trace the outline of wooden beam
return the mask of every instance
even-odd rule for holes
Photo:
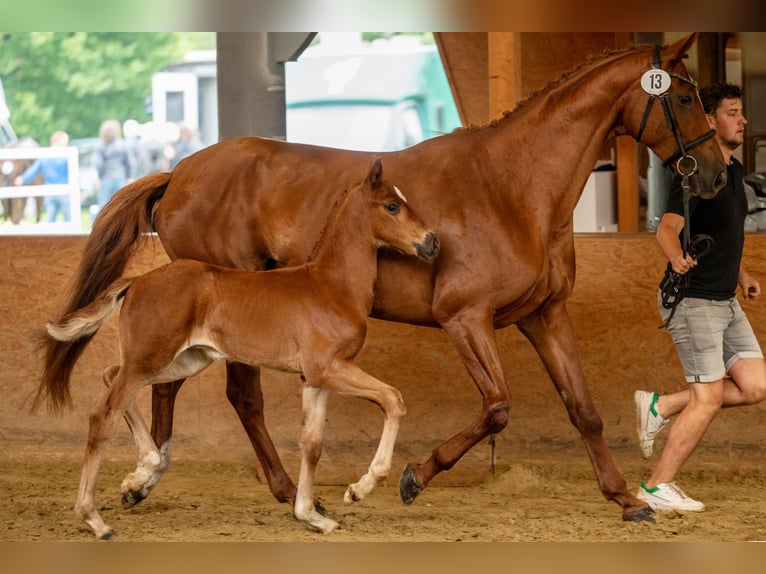
[[[522,83],[521,34],[517,32],[488,32],[488,43],[489,101],[488,107],[489,117],[492,119],[501,117],[504,112],[513,110],[518,102],[523,98]]]
[[[461,120],[464,126],[485,124],[489,119],[487,32],[471,33],[459,32],[451,33],[439,32],[434,35]]]
[[[637,144],[633,138],[628,136],[619,136],[616,140],[617,184],[618,232],[637,232],[639,228],[639,200]]]

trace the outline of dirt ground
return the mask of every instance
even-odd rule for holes
[[[103,518],[117,531],[116,544],[88,544],[95,536],[73,513],[89,412],[102,393],[101,371],[117,354],[114,325],[101,332],[84,355],[73,375],[73,411],[57,417],[29,413],[27,400],[39,375],[31,333],[52,315],[61,284],[67,283],[83,246],[80,238],[29,241],[16,238],[0,244],[0,256],[9,271],[0,286],[0,345],[6,363],[0,373],[0,550],[29,541],[31,558],[41,555],[38,542],[85,542],[89,559],[94,548],[132,548],[124,542],[517,542],[742,542],[766,539],[766,404],[720,412],[677,480],[687,492],[708,506],[703,514],[659,514],[655,523],[623,523],[618,505],[603,499],[580,439],[535,352],[514,328],[498,331],[498,345],[514,400],[508,427],[497,436],[497,472],[490,473],[487,440],[475,446],[450,471],[440,474],[410,507],[400,503],[396,483],[406,462],[425,460],[435,446],[470,424],[479,411],[480,398],[444,332],[371,320],[368,347],[358,361],[364,369],[401,390],[407,405],[389,480],[363,501],[347,507],[342,501],[346,485],[363,474],[378,442],[381,418],[375,406],[345,397],[332,397],[323,454],[317,472],[317,495],[341,528],[327,535],[316,534],[294,519],[290,508],[272,499],[248,441],[225,397],[222,366],[218,364],[184,385],[176,410],[171,469],[147,500],[127,512],[120,507],[119,485],[124,475],[133,470],[135,450],[123,424],[108,445],[97,496]],[[680,365],[665,332],[659,331],[654,303],[657,263],[645,254],[657,248],[652,237],[638,236],[609,241],[578,237],[578,282],[570,304],[585,376],[604,424],[604,439],[632,491],[649,476],[654,460],[641,460],[636,440],[632,396],[637,387],[668,393],[681,388]],[[296,377],[270,373],[263,378],[268,427],[289,474],[297,478],[297,452],[301,416],[300,385]],[[766,277],[766,235],[749,237],[751,273]],[[760,339],[766,341],[766,304],[743,302]],[[50,571],[24,562],[20,572]],[[502,550],[501,561],[520,552],[515,543],[512,551]],[[325,545],[320,547],[354,549],[371,545]],[[440,547],[482,547],[491,545],[436,544]],[[742,547],[766,549],[765,545],[737,544],[737,555]],[[148,394],[138,400],[148,414]],[[601,266],[603,260],[619,261],[620,265]],[[402,544],[416,553],[424,546]],[[147,247],[147,267],[155,264]],[[472,566],[467,572],[491,570]],[[427,572],[443,572],[429,564]]]
[[[399,500],[396,485],[398,473],[366,499],[349,507],[343,503],[344,484],[318,485],[315,493],[341,528],[327,535],[314,533],[292,518],[290,507],[276,502],[258,475],[258,469],[240,464],[175,460],[169,473],[145,501],[130,511],[120,509],[118,488],[123,475],[133,469],[129,462],[106,461],[101,474],[98,496],[102,516],[117,531],[116,541],[140,542],[153,541],[247,541],[270,542],[331,541],[390,542],[553,541],[557,542],[742,541],[766,540],[766,473],[756,468],[733,471],[716,467],[715,463],[699,464],[681,477],[687,491],[708,504],[704,513],[657,513],[655,524],[622,522],[618,506],[602,499],[584,454],[576,451],[508,465],[471,486],[429,486],[413,504],[405,507]],[[55,456],[44,459],[0,459],[0,496],[4,502],[0,511],[0,541],[86,541],[94,539],[89,527],[75,519],[72,511],[79,475],[79,461]],[[643,466],[624,471],[629,484],[639,481]],[[702,462],[714,460],[720,453],[701,454]]]

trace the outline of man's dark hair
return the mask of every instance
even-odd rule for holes
[[[724,99],[742,99],[743,93],[744,92],[741,86],[727,83],[718,83],[702,88],[699,92],[703,108],[706,114],[713,115]]]

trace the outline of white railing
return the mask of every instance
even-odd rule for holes
[[[79,159],[77,147],[62,147],[16,148],[0,149],[0,166],[8,160],[33,159],[52,157],[66,157],[68,164],[68,184],[52,184],[12,186],[0,187],[0,199],[25,197],[29,198],[49,196],[69,196],[70,216],[69,221],[52,223],[48,222],[0,225],[0,234],[40,234],[63,233],[82,233],[82,221],[79,179]]]

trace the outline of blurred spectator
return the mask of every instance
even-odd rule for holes
[[[183,124],[179,126],[179,138],[175,148],[175,152],[169,163],[169,169],[172,170],[180,160],[196,152],[205,147],[200,139],[198,131]]]
[[[131,148],[123,137],[119,121],[112,119],[104,121],[101,125],[99,132],[101,143],[95,155],[95,162],[100,182],[98,193],[98,208],[103,207],[117,190],[134,180],[136,172],[136,158]]]
[[[41,174],[46,184],[68,184],[68,159],[64,157],[46,157],[37,159],[20,175],[14,181],[15,185],[27,185]],[[64,220],[71,220],[69,196],[45,196],[43,204],[48,222],[55,222],[61,213]],[[66,147],[69,143],[69,135],[63,131],[56,131],[50,136],[50,147]]]

